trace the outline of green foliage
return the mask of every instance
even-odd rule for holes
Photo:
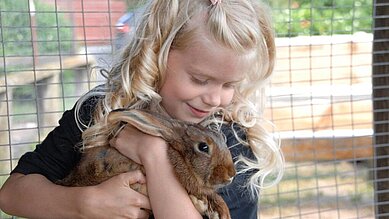
[[[40,54],[55,54],[70,52],[71,46],[72,32],[70,28],[65,28],[70,26],[70,22],[61,14],[56,12],[54,6],[35,1],[35,9],[36,7],[35,18],[36,28],[31,28],[33,20],[31,20],[29,10],[28,0],[0,0],[0,7],[1,11],[0,18],[0,40],[2,41],[2,45],[0,48],[0,56],[32,56],[33,51],[32,46],[32,30],[36,29],[36,37],[38,52]]]
[[[275,24],[276,32],[279,37],[291,37],[301,35],[322,35],[345,34],[352,34],[359,31],[371,32],[372,16],[372,0],[269,0],[268,2],[273,10],[273,17]]]

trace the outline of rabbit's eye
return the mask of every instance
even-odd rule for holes
[[[206,143],[202,142],[200,142],[199,144],[198,142],[198,147],[199,151],[206,153],[209,153],[209,147]]]

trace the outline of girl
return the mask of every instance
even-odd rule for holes
[[[238,173],[232,183],[219,191],[229,207],[232,218],[257,218],[259,189],[278,182],[282,174],[283,158],[277,143],[262,127],[262,114],[264,98],[263,89],[272,72],[275,56],[274,38],[267,9],[256,0],[151,0],[142,10],[144,14],[140,20],[134,35],[123,52],[121,61],[108,73],[106,85],[95,88],[78,101],[73,109],[65,112],[59,124],[35,150],[22,156],[18,164],[0,191],[0,206],[6,213],[31,218],[149,218],[148,209],[152,209],[155,218],[201,218],[187,194],[175,177],[166,153],[167,145],[163,139],[144,134],[129,126],[125,126],[116,137],[108,142],[107,137],[98,133],[104,129],[106,116],[110,111],[120,108],[138,108],[146,106],[152,99],[158,99],[168,115],[174,118],[191,122],[207,121],[220,126],[235,161]],[[82,187],[65,187],[54,184],[56,180],[64,178],[80,159],[80,148],[109,144],[133,160],[144,165],[147,177],[138,172],[131,172],[118,175],[96,186]],[[133,183],[147,183],[149,197],[136,192],[129,187]],[[266,177],[272,173],[277,174],[272,183],[265,183]]]

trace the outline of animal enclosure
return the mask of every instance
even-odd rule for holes
[[[388,35],[386,30],[389,24],[389,5],[384,1],[352,0],[269,0],[276,31],[277,61],[273,78],[267,93],[268,99],[264,116],[275,125],[268,128],[281,138],[281,145],[286,161],[285,175],[279,185],[265,190],[261,193],[259,217],[264,218],[344,219],[359,218],[384,218],[389,216],[388,197],[389,177],[383,172],[388,172],[388,117],[388,62]],[[0,0],[0,184],[4,182],[22,154],[34,148],[56,124],[63,112],[71,108],[80,96],[104,80],[94,67],[99,66],[108,69],[118,55],[115,44],[123,29],[116,26],[118,19],[130,9],[132,0]],[[0,218],[13,218],[5,213],[0,211]]]

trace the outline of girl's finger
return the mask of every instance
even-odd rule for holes
[[[137,170],[133,171],[120,174],[122,178],[126,185],[129,185],[137,183],[144,184],[146,183],[146,178],[142,172],[143,171]]]

